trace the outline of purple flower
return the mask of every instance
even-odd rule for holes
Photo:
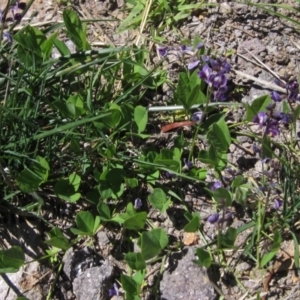
[[[209,62],[210,58],[206,55],[202,55],[201,58],[202,61],[205,62]]]
[[[279,130],[279,125],[278,121],[274,120],[274,121],[269,122],[266,127],[265,133],[268,135],[272,135],[270,136],[274,137],[276,136],[279,135],[280,131]]]
[[[138,199],[135,199],[134,204],[134,208],[138,210],[139,209],[141,209],[142,205],[142,200],[140,198],[136,198]]]
[[[173,178],[175,176],[172,172],[168,172],[168,170],[165,174],[165,176],[169,179]]]
[[[252,149],[254,152],[255,153],[259,153],[261,149],[259,149],[261,148],[256,145],[252,145]]]
[[[275,210],[277,210],[282,206],[283,202],[283,201],[279,199],[275,199],[274,204],[273,206]]]
[[[299,100],[298,94],[299,92],[299,85],[297,80],[296,78],[291,80],[286,84],[287,94],[287,96],[288,100],[295,101]]]
[[[193,47],[184,45],[183,44],[180,48],[183,53],[190,51],[194,50],[193,49]]]
[[[233,213],[231,212],[227,213],[225,216],[225,220],[228,220],[233,218]]]
[[[284,124],[288,124],[291,123],[293,118],[291,114],[280,112],[274,112],[272,116],[278,121],[282,121]]]
[[[119,296],[119,292],[118,287],[116,283],[114,283],[113,286],[113,288],[109,289],[109,297],[118,296]]]
[[[215,91],[214,92],[214,99],[221,101],[225,101],[227,97],[226,95],[227,89],[226,85],[225,87],[222,87]]]
[[[275,83],[281,87],[285,88],[287,92],[287,100],[293,102],[300,100],[298,95],[299,93],[299,84],[296,78],[294,78],[290,79],[288,76],[284,76],[281,81],[277,79],[276,78]]]
[[[165,57],[167,56],[168,52],[168,48],[166,47],[157,47],[157,50],[160,56]]]
[[[196,46],[195,49],[199,49],[203,47],[204,47],[204,43],[203,42],[199,42]]]
[[[210,189],[213,191],[214,191],[222,187],[223,187],[223,186],[222,182],[218,181],[217,181],[213,183]]]
[[[194,113],[193,114],[191,120],[192,118],[192,121],[196,122],[200,122],[198,123],[202,122],[204,115],[205,114],[201,111],[198,111]]]
[[[21,13],[17,13],[18,10],[20,6],[20,1],[18,0],[16,0],[15,5],[11,6],[10,9],[12,13],[14,21],[21,21],[22,17],[22,14]]]
[[[264,164],[268,164],[271,160],[271,158],[267,158],[269,157],[263,159],[260,161]]]
[[[204,56],[202,58],[202,62],[207,62],[203,67],[198,73],[198,76],[207,83],[210,88],[215,100],[223,101],[226,100],[227,96],[226,94],[228,90],[228,80],[225,74],[230,71],[230,64],[226,60],[226,58],[211,59]]]
[[[193,166],[193,163],[191,161],[187,161],[185,157],[183,160],[183,161],[186,168],[186,169],[190,170]]]
[[[23,17],[21,13],[16,13],[14,16],[14,20],[17,21],[21,21],[22,17]]]
[[[207,219],[208,222],[212,224],[216,223],[219,219],[219,214],[217,213],[210,215]]]
[[[282,100],[281,96],[276,92],[274,90],[271,94],[271,99],[275,102],[281,102]]]
[[[188,70],[191,70],[195,68],[199,65],[200,61],[201,60],[197,60],[188,64]]]
[[[268,118],[267,114],[264,112],[259,112],[258,114],[254,116],[253,121],[255,123],[259,124],[259,128],[262,128],[265,124],[266,126],[266,122]]]
[[[212,72],[209,66],[207,65],[209,64],[205,64],[202,69],[198,73],[199,77],[202,79],[208,84],[210,83],[210,80]]]
[[[232,220],[233,216],[233,213],[230,212],[228,213],[224,216],[224,219],[223,217],[219,218],[218,223],[224,223],[222,222]]]
[[[212,76],[211,81],[213,88],[218,89],[225,87],[226,87],[227,83],[227,79],[225,75],[223,74],[218,74],[214,76]]]
[[[222,74],[227,73],[229,73],[230,69],[230,65],[226,60],[226,58],[219,58],[217,59],[210,59],[209,61],[210,67],[211,65],[212,70]]]
[[[6,39],[8,43],[12,43],[12,37],[10,33],[6,32],[5,31],[2,35],[2,37],[5,41]]]

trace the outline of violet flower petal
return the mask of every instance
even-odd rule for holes
[[[142,200],[140,198],[136,198],[138,199],[135,199],[134,204],[134,208],[137,209],[141,209],[142,205]]]
[[[271,92],[271,99],[275,102],[281,102],[282,100],[281,96],[280,95],[280,94],[275,91]]]
[[[212,224],[216,223],[219,219],[219,214],[217,213],[210,215],[207,219],[208,222]]]
[[[283,201],[279,199],[277,199],[274,201],[274,205],[273,206],[275,210],[277,210],[283,205]]]
[[[188,69],[191,70],[195,68],[199,65],[200,61],[201,60],[197,60],[188,64]]]
[[[192,121],[196,122],[200,122],[198,123],[202,122],[204,115],[205,114],[201,111],[198,111],[194,113],[193,114],[191,120],[192,118]]]

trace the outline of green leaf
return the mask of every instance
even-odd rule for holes
[[[146,264],[144,259],[141,253],[138,253],[130,252],[125,255],[125,260],[127,264],[128,264],[131,269],[136,270],[141,270],[146,268]]]
[[[227,151],[225,152],[221,151],[216,148],[214,144],[212,144],[209,148],[208,152],[210,160],[213,164],[212,165],[216,170],[221,171],[227,166]]]
[[[168,244],[168,237],[164,230],[160,228],[156,228],[148,232],[143,232],[142,236],[141,237],[141,252],[145,260],[148,260],[154,257],[160,253],[162,249],[164,249]]]
[[[243,206],[245,206],[247,198],[248,198],[248,193],[252,191],[252,187],[250,185],[246,184],[243,184],[235,188],[235,201],[242,205]]]
[[[111,114],[103,119],[103,123],[108,127],[111,128],[116,128],[119,124],[122,118],[122,112],[120,106],[114,103],[112,103],[109,109],[109,111]]]
[[[70,175],[69,178],[69,183],[74,187],[74,191],[78,191],[80,184],[81,180],[80,176],[75,173],[74,173]]]
[[[156,208],[162,212],[166,211],[166,210],[169,206],[171,202],[167,197],[163,190],[159,188],[155,188],[152,193],[148,197],[148,199],[151,205]]]
[[[29,51],[31,55],[34,54],[36,59],[41,59],[42,57],[41,45],[48,39],[46,37],[38,28],[28,25],[13,36],[14,40],[21,46],[23,50],[28,52]]]
[[[62,239],[58,237],[55,237],[50,239],[46,241],[45,240],[45,244],[49,245],[50,246],[58,248],[66,251],[70,248],[72,247],[72,246],[66,238],[64,239]]]
[[[189,109],[188,103],[187,102],[187,98],[188,100],[191,91],[190,86],[189,77],[187,73],[183,72],[179,73],[179,79],[175,95],[176,96],[175,99],[176,104],[180,104],[184,106],[185,109]]]
[[[243,176],[242,175],[238,175],[238,177],[237,175],[231,183],[231,187],[234,191],[235,188],[240,186],[245,181]]]
[[[71,95],[66,102],[66,106],[70,117],[77,118],[83,114],[84,114],[86,110],[85,110],[83,101],[82,96],[77,94],[78,95]]]
[[[80,176],[74,173],[70,175],[68,179],[62,179],[57,182],[54,187],[54,191],[57,196],[62,199],[71,202],[75,202],[79,200],[81,196],[81,194],[79,193],[75,193],[78,191],[80,184],[81,180]]]
[[[162,159],[158,156],[159,157],[155,158],[154,163],[159,165],[164,166],[176,172],[179,170],[181,163],[173,159]]]
[[[140,287],[141,287],[144,281],[146,274],[146,269],[142,269],[142,270],[137,271],[132,277],[137,283]]]
[[[0,250],[0,273],[14,273],[18,271],[20,267],[24,264],[25,260],[25,256],[23,251],[21,247],[18,246],[14,246],[9,249],[5,250]]]
[[[295,266],[298,270],[299,266],[299,244],[296,236],[292,231],[291,233],[293,238],[294,244],[294,260]]]
[[[247,104],[246,109],[246,120],[249,122],[253,122],[253,120],[254,116],[258,114],[261,111],[266,111],[266,107],[272,102],[271,98],[269,95],[265,95],[257,98],[253,101],[251,105]]]
[[[100,204],[99,203],[100,197],[101,197],[98,189],[96,188],[98,187],[96,187],[91,190],[87,192],[86,197],[87,201],[88,201],[93,204],[96,205]]]
[[[73,245],[68,241],[68,240],[63,234],[59,228],[55,227],[49,232],[50,239],[45,241],[46,244],[60,249],[67,250]]]
[[[32,192],[36,190],[43,183],[47,181],[49,173],[50,167],[49,169],[49,165],[45,159],[39,156],[38,155],[36,159],[32,165],[31,169],[25,168],[19,175],[17,179],[17,181],[18,185],[23,192]]]
[[[121,275],[121,281],[122,287],[126,293],[133,294],[133,295],[137,294],[139,288],[137,282],[132,278],[126,275],[122,274]]]
[[[215,191],[214,191],[212,195],[214,199],[215,199],[217,203],[219,203],[221,207],[225,206],[226,207],[230,207],[232,203],[232,196],[230,192],[225,188],[221,188],[223,187],[219,188]]]
[[[131,230],[136,230],[136,231],[140,230],[144,228],[147,217],[147,213],[145,212],[139,212],[141,213],[136,213],[136,214],[126,219],[124,223],[123,222],[124,228]]]
[[[189,220],[189,222],[186,226],[185,224],[184,231],[187,232],[195,232],[199,229],[200,225],[200,216],[198,212],[196,212],[192,214],[191,219],[189,213],[185,213],[185,217]]]
[[[78,229],[74,228],[71,228],[71,231],[76,234],[83,235],[93,235],[97,230],[99,226],[100,222],[100,218],[94,218],[94,217],[90,212],[84,211],[80,211],[82,212],[77,213],[75,220]]]
[[[120,25],[117,29],[116,33],[120,33],[125,30],[128,29],[132,28],[133,26],[138,24],[141,21],[142,17],[142,11],[144,10],[145,6],[143,3],[139,2],[135,2],[135,6],[131,9],[129,14],[126,18]]]
[[[111,218],[111,214],[109,206],[104,202],[100,202],[97,206],[97,209],[99,213],[100,217],[101,220],[105,221],[109,221]]]
[[[231,228],[228,228],[225,234],[221,233],[219,237],[222,248],[223,249],[225,248],[230,249],[234,248],[234,244],[237,236],[237,230],[235,228],[229,227]]]
[[[135,178],[125,178],[125,182],[128,188],[133,188],[138,187],[139,183],[137,179]]]
[[[209,253],[209,252],[202,248],[197,248],[196,251],[196,255],[198,258],[198,260],[194,260],[193,262],[198,265],[208,268],[210,267],[212,263],[212,259]]]
[[[207,169],[198,169],[196,172],[197,177],[201,180],[205,180],[207,176]]]
[[[124,177],[126,177],[126,175],[123,169],[119,168],[113,168],[109,170],[105,170],[101,175],[101,178],[99,188],[101,196],[103,199],[114,198],[120,198],[124,191],[124,184],[121,182],[124,182]]]
[[[54,33],[53,35],[46,40],[41,44],[41,51],[43,59],[43,61],[47,61],[51,56],[52,51],[53,47],[54,41],[56,38],[58,33]]]
[[[26,167],[25,168],[19,175],[16,180],[18,185],[23,192],[28,193],[36,191],[41,183],[42,183],[42,179],[35,173]]]
[[[262,258],[260,263],[260,267],[263,268],[266,264],[270,262],[277,253],[280,248],[282,242],[282,238],[278,230],[275,230],[274,234],[273,243],[271,248],[268,253],[264,254]]]
[[[84,29],[80,20],[77,14],[73,11],[68,9],[64,9],[63,13],[63,17],[65,25],[67,30],[67,34],[68,36],[76,46],[78,51],[85,51],[90,49],[90,48],[86,40],[85,35]]]
[[[268,158],[270,158],[270,160],[273,156],[273,152],[271,144],[271,140],[269,136],[265,135],[264,136],[261,143],[262,144],[261,151],[261,159]]]
[[[230,133],[227,125],[225,121],[222,119],[217,123],[213,125],[212,126],[207,134],[207,138],[210,144],[213,144],[218,151],[223,152],[227,151],[230,145],[231,141]]]
[[[54,39],[53,42],[55,46],[59,52],[62,56],[67,56],[71,54],[71,52],[65,43],[57,39]]]
[[[140,133],[144,131],[147,125],[148,121],[148,114],[147,109],[142,106],[136,106],[134,110],[134,119],[136,124],[138,128],[138,133]]]
[[[293,114],[293,123],[297,121],[299,119],[300,113],[300,106],[299,105],[294,109]]]

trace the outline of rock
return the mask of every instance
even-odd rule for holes
[[[29,263],[20,268],[18,272],[14,273],[10,273],[4,274],[0,277],[0,299],[15,300],[17,296],[21,296],[26,297],[29,299],[40,300],[45,299],[47,293],[47,289],[49,289],[49,278],[51,274],[47,268],[41,266],[39,262],[36,261]],[[27,262],[31,261],[31,257],[25,256],[25,261]],[[48,273],[48,275],[45,274]]]
[[[188,300],[211,300],[216,299],[216,294],[213,287],[210,283],[205,269],[201,267],[194,264],[192,260],[196,259],[194,253],[196,248],[192,247],[188,247],[183,250],[186,254],[178,263],[177,267],[173,270],[168,270],[164,272],[162,280],[160,284],[161,300],[177,300],[181,299]]]
[[[107,232],[101,231],[100,230],[97,234],[98,243],[100,246],[102,248],[110,243],[109,239],[106,233]]]
[[[96,253],[90,248],[87,247],[76,251],[72,248],[69,249],[65,254],[63,258],[63,261],[64,265],[63,269],[67,277],[71,280],[72,280],[80,275],[86,270],[91,267],[100,266],[101,264],[102,257]]]
[[[255,99],[261,96],[267,95],[271,95],[270,94],[272,90],[264,88],[263,88],[257,84],[252,84],[252,86],[247,96],[245,96],[242,100],[242,102],[251,104]],[[262,71],[258,78],[268,82],[273,83],[274,81],[274,80],[273,76],[269,73],[265,71]]]
[[[109,290],[113,284],[112,281],[114,270],[113,266],[109,262],[104,262],[102,266],[98,267],[93,267],[85,271],[74,280],[73,285],[73,291],[76,296],[76,300],[84,300],[88,299],[99,300],[106,300],[110,299],[109,296]]]

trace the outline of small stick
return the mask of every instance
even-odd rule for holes
[[[169,124],[166,125],[162,127],[161,132],[161,133],[165,133],[171,130],[182,127],[187,126],[192,126],[196,124],[196,122],[194,121],[183,121],[181,122],[177,122]]]

